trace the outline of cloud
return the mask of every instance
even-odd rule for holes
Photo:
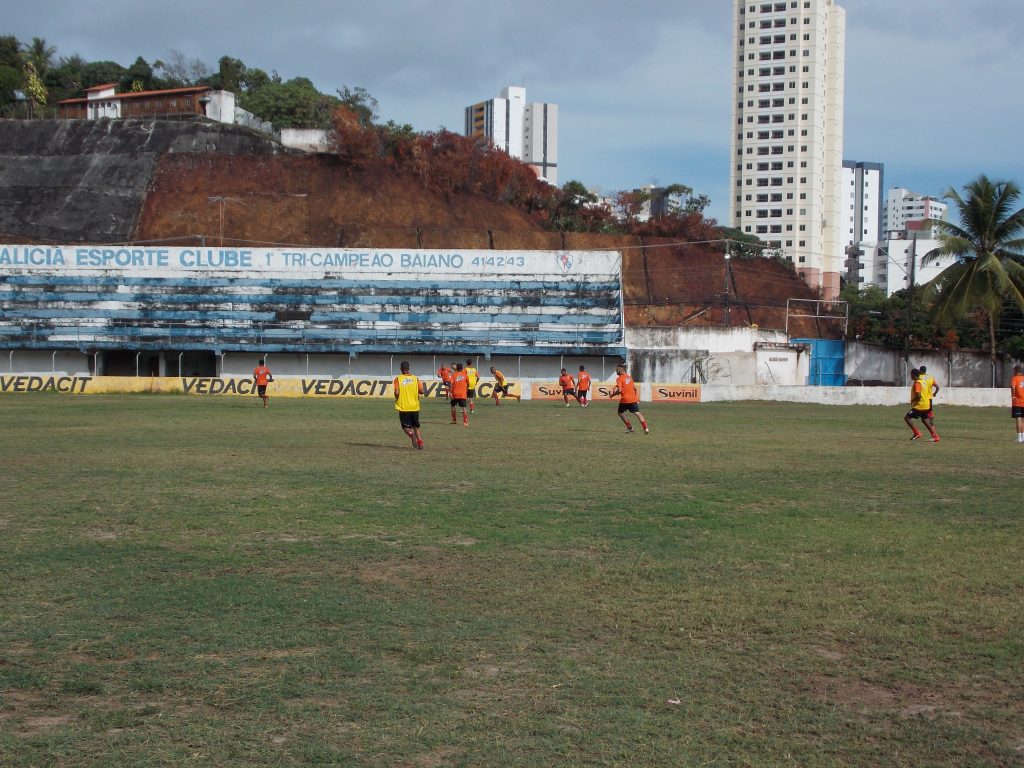
[[[175,49],[215,67],[226,54],[286,78],[306,76],[327,94],[344,85],[365,87],[379,101],[381,117],[429,131],[443,126],[460,132],[465,106],[497,95],[506,84],[525,84],[529,98],[560,104],[559,176],[609,190],[634,187],[653,180],[686,183],[713,196],[712,214],[724,219],[728,209],[728,151],[731,126],[732,6],[724,0],[641,0],[637,2],[465,0],[382,0],[376,4],[319,0],[295,5],[266,0],[149,4],[116,0],[59,1],[13,4],[5,10],[6,29],[24,42],[41,36],[61,54],[131,63],[139,55],[152,62]],[[936,194],[983,171],[1024,182],[1024,166],[1016,136],[1024,114],[1017,81],[1024,68],[1024,18],[1018,0],[847,0],[845,157],[885,163],[887,180]]]

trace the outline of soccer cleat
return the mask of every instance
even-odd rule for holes
[[[630,428],[629,428],[625,430],[625,434],[632,434],[634,433],[634,429]]]
[[[940,442],[940,438],[937,434],[931,437],[931,442],[936,443]]]
[[[418,440],[416,445],[417,449],[422,449],[424,446],[424,442],[421,438],[420,440]]]
[[[916,433],[912,436],[911,441],[915,441],[921,439],[922,435],[923,434],[917,433]]]
[[[650,432],[649,428],[644,428],[644,433],[649,436]]]

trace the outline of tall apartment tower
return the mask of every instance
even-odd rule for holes
[[[538,175],[557,185],[557,160],[558,108],[557,104],[526,102],[526,88],[511,85],[502,90],[500,97],[472,105],[465,109],[465,136],[486,136],[493,145],[534,167]]]
[[[842,185],[843,207],[841,240],[846,258],[846,281],[848,285],[859,286],[866,283],[874,283],[876,278],[872,256],[883,237],[884,181],[884,165],[880,163],[843,160]]]
[[[887,238],[896,238],[905,237],[906,230],[915,228],[915,224],[927,219],[946,219],[948,205],[936,198],[918,194],[904,188],[893,188],[888,191],[885,205],[884,218],[884,231]]]
[[[730,222],[744,233],[754,234],[793,261],[799,274],[828,299],[838,295],[844,264],[842,174],[845,36],[845,10],[833,0],[782,0],[770,2],[734,1],[734,85]]]

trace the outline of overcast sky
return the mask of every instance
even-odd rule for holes
[[[151,63],[177,50],[214,68],[224,54],[285,78],[308,76],[322,92],[332,93],[343,85],[364,87],[380,102],[380,117],[428,131],[442,127],[461,133],[465,106],[496,96],[505,85],[525,85],[528,99],[559,104],[559,182],[575,179],[607,193],[648,183],[685,183],[712,197],[711,215],[724,222],[728,215],[732,5],[731,0],[561,0],[409,0],[281,2],[264,0],[151,3],[123,0],[6,2],[0,29],[26,43],[40,36],[62,56],[77,54],[88,60],[112,60],[128,67],[139,55]],[[980,173],[1024,183],[1022,74],[1024,70],[1024,1],[1015,0],[847,0],[845,159],[884,163],[886,187],[903,186],[924,194],[940,195],[950,186],[960,187]]]

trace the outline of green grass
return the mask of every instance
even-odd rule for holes
[[[560,403],[481,404],[469,429],[449,425],[441,403],[425,405],[425,451],[412,450],[388,402],[275,399],[266,411],[251,398],[0,396],[0,764],[5,766],[334,765],[376,766],[1012,765],[1024,760],[1024,533],[1019,494],[1022,456],[1006,409],[939,408],[940,445],[909,443],[901,406],[865,408],[759,403],[645,406],[653,434],[625,436],[610,403],[566,410]]]

